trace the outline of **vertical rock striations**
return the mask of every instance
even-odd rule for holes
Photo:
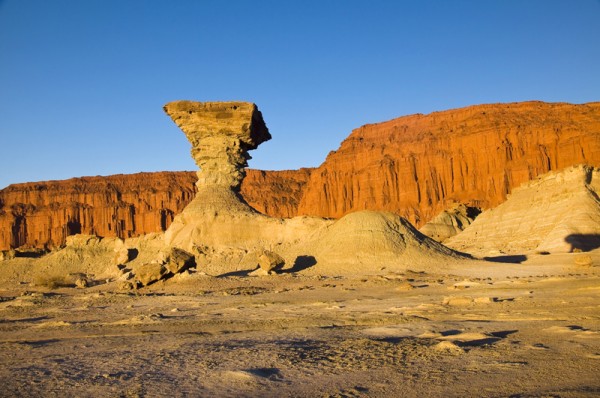
[[[175,216],[181,212],[195,196],[196,172],[155,172],[101,177],[84,177],[58,181],[14,184],[0,191],[0,251],[20,247],[53,248],[64,244],[67,236],[79,233],[110,237],[128,238],[154,232],[166,231]],[[295,215],[302,190],[310,175],[311,169],[302,169],[298,171],[262,171],[249,169],[241,187],[241,194],[250,205],[260,212],[276,217],[291,217]]]
[[[525,102],[521,103],[482,105],[422,115],[406,116],[386,122],[358,128],[343,142],[338,150],[330,154],[322,165],[312,173],[299,206],[298,213],[336,218],[353,211],[366,209],[392,211],[406,218],[414,224],[422,225],[454,202],[464,203],[475,207],[490,208],[502,203],[512,188],[551,170],[558,170],[579,163],[600,166],[600,102],[577,105],[561,103]]]
[[[86,177],[67,180],[12,185],[0,191],[0,250],[21,247],[53,248],[64,244],[68,235],[81,234],[126,238],[152,232],[166,230],[176,216],[193,198],[195,191],[194,183],[195,177],[193,173],[185,172],[171,173],[143,173],[128,175],[117,175],[106,177]]]

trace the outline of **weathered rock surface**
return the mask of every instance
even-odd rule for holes
[[[258,257],[258,264],[261,270],[263,270],[268,273],[277,269],[284,266],[285,260],[278,254],[271,251],[265,250]]]
[[[535,179],[514,190],[504,203],[479,215],[473,223],[462,232],[444,242],[448,246],[458,250],[483,256],[519,255],[538,252],[548,252],[552,253],[593,250],[600,246],[600,169],[586,166],[576,166],[557,172],[550,172]]]
[[[481,212],[481,210],[477,208],[471,207],[461,204],[455,203],[432,219],[418,230],[423,234],[439,242],[443,242],[447,239],[461,232],[469,225],[470,225]]]
[[[263,142],[272,139],[260,112],[255,104],[244,102],[210,102],[174,101],[164,106],[164,110],[182,130],[192,145],[191,154],[199,168],[197,186],[202,189],[211,186],[226,187],[238,192],[244,176],[244,170],[250,157],[247,151],[255,149]]]
[[[407,116],[382,123],[364,126],[354,130],[337,151],[330,153],[326,160],[312,175],[304,191],[297,213],[336,218],[353,211],[366,209],[391,211],[404,217],[417,226],[421,226],[454,202],[482,208],[490,208],[502,203],[513,188],[551,170],[559,170],[572,165],[583,163],[600,167],[600,102],[577,105],[561,103],[524,102],[520,103],[482,105],[428,114]]]
[[[156,282],[164,278],[169,272],[166,267],[162,264],[158,263],[147,263],[145,264],[141,264],[135,267],[133,271],[135,278],[142,286],[146,286]]]
[[[340,274],[375,274],[411,270],[415,271],[444,269],[452,261],[466,258],[463,254],[454,251],[420,233],[406,220],[392,213],[386,212],[361,211],[348,214],[324,228],[315,231],[314,235],[290,249],[297,254],[296,268],[309,268],[315,265],[315,272],[331,275]]]
[[[124,238],[167,229],[176,214],[182,211],[185,206],[193,198],[195,175],[185,172],[174,173],[142,173],[130,175],[117,175],[106,177],[86,177],[60,181],[11,185],[0,192],[0,248],[5,249],[12,247],[56,247],[65,243],[67,235],[82,234]]]
[[[302,214],[330,217],[339,217],[349,212],[363,209],[392,211],[420,227],[455,202],[477,207],[491,208],[504,201],[511,189],[550,170],[558,170],[581,162],[600,167],[600,102],[577,105],[560,103],[525,102],[521,103],[482,105],[423,115],[406,116],[386,122],[362,127],[354,131],[319,168],[277,172],[249,170],[241,186],[241,195],[250,206],[262,213],[275,217],[291,217]],[[77,233],[125,238],[168,229],[175,216],[194,198],[196,177],[194,172],[167,172],[101,177],[90,177],[42,183],[14,184],[0,191],[0,251],[14,247],[55,247],[64,243],[66,236]],[[233,154],[239,164],[244,164],[239,147]],[[198,162],[208,161],[197,151]],[[186,118],[184,110],[180,122]]]
[[[193,255],[183,250],[176,248],[171,248],[167,261],[165,266],[170,273],[174,275],[181,272],[186,270],[191,267],[195,266],[195,259]]]

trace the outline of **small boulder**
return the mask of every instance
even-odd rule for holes
[[[285,264],[285,260],[281,256],[276,253],[270,251],[264,250],[258,257],[258,264],[261,270],[263,270],[268,273],[270,273],[280,268]]]
[[[113,261],[116,266],[123,265],[131,261],[136,258],[138,254],[138,250],[134,248],[117,247],[115,250],[115,255]]]
[[[85,277],[77,277],[75,280],[75,286],[78,288],[85,288],[89,287],[89,282],[87,278]]]
[[[13,249],[5,251],[0,251],[0,261],[10,260],[15,258],[16,253],[15,250],[11,250]]]
[[[195,257],[191,254],[181,249],[177,248],[172,248],[165,262],[165,267],[170,273],[174,275],[184,271],[194,266],[195,264]]]
[[[114,260],[113,258],[113,263],[118,266],[121,265],[126,264],[129,260],[129,254],[127,249],[126,248],[122,248],[115,252]]]
[[[433,349],[439,352],[446,353],[453,355],[458,355],[464,353],[464,350],[453,342],[449,341],[442,341],[433,346]]]
[[[147,286],[164,278],[169,272],[164,266],[163,264],[153,263],[149,263],[137,266],[134,271],[136,276],[136,280],[143,286]]]

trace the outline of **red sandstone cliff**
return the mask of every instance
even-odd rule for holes
[[[34,183],[14,184],[0,191],[0,250],[19,247],[52,248],[63,244],[67,236],[77,233],[94,234],[105,237],[114,236],[125,238],[147,233],[167,230],[174,217],[195,197],[196,172],[159,172],[101,177],[85,177],[66,180]],[[265,171],[249,170],[242,186],[242,195],[255,209],[277,217],[290,217],[295,214],[303,187],[310,175],[311,168],[295,171]]]
[[[397,213],[419,226],[431,219],[453,201],[486,208],[493,207],[504,201],[511,189],[541,174],[579,163],[600,166],[600,103],[577,105],[562,103],[525,102],[521,103],[483,105],[422,115],[406,116],[382,123],[364,126],[354,130],[337,151],[330,153],[325,162],[313,172],[304,192],[297,213],[333,217],[339,217],[349,212],[362,209],[387,210]]]
[[[242,196],[257,210],[275,217],[289,217],[301,214],[335,217],[360,209],[390,210],[421,226],[453,201],[486,208],[495,206],[503,201],[512,188],[540,174],[579,163],[600,166],[600,103],[577,105],[558,103],[526,102],[522,103],[483,105],[422,115],[412,115],[356,129],[319,168],[277,172],[249,170],[241,188]],[[22,246],[37,247],[62,245],[67,235],[80,232],[123,238],[167,229],[174,217],[194,197],[195,172],[164,172],[104,177],[91,177],[41,183],[14,184],[0,191],[0,250]]]

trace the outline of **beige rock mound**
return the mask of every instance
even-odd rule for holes
[[[431,270],[435,268],[443,268],[446,263],[455,259],[464,259],[464,256],[427,237],[418,231],[406,220],[394,214],[386,212],[362,211],[348,214],[333,224],[315,234],[314,238],[292,249],[305,254],[302,258],[309,266],[311,261],[315,264],[314,272],[326,274],[371,274],[394,271],[415,270]]]
[[[461,203],[455,203],[447,209],[443,211],[419,229],[420,232],[429,237],[439,242],[443,242],[447,239],[461,232],[474,221],[481,211],[477,208],[467,206]]]
[[[559,172],[548,173],[514,190],[505,203],[483,213],[464,231],[444,242],[448,247],[480,256],[503,254],[524,254],[534,252],[560,252],[587,251],[600,247],[600,201],[598,195],[600,191],[600,169],[582,165],[565,169]]]

